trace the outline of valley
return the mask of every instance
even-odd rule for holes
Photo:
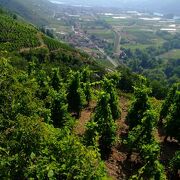
[[[180,33],[180,19],[177,17],[169,19],[163,16],[163,14],[153,13],[143,13],[135,11],[128,11],[124,12],[120,10],[116,9],[110,9],[106,8],[102,9],[98,8],[86,7],[62,6],[62,3],[54,13],[54,20],[47,28],[53,30],[56,35],[59,39],[71,44],[76,47],[82,49],[92,55],[96,58],[101,60],[105,56],[107,55],[114,59],[114,61],[120,61],[119,56],[121,52],[121,49],[126,48],[134,49],[138,48],[143,49],[154,45],[157,47],[161,46],[161,45],[168,40],[158,34],[169,33],[169,36],[176,33]],[[103,48],[106,54],[101,53],[101,51],[97,48]]]
[[[153,1],[143,0],[121,0],[122,4],[117,0],[108,1],[102,0],[96,1],[72,0],[66,1],[62,0],[0,0],[0,120],[0,179],[4,180],[8,179],[67,180],[155,180],[175,180],[180,179],[180,69],[180,18],[177,13],[177,4],[173,4],[176,0]],[[163,9],[155,11],[159,7],[152,7],[152,1],[156,5],[161,4]],[[173,8],[175,13],[170,13]]]
[[[53,11],[49,24],[43,27],[44,29],[49,31],[54,34],[55,38],[68,44],[88,54],[95,59],[99,65],[108,69],[111,71],[121,65],[124,65],[134,72],[139,73],[149,78],[154,87],[158,86],[161,90],[169,85],[180,81],[179,66],[179,58],[178,53],[180,49],[180,17],[169,14],[164,14],[155,12],[125,11],[118,8],[106,8],[79,6],[61,4],[54,2],[56,6]]]

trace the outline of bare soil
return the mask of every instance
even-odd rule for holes
[[[129,179],[130,176],[136,173],[141,166],[140,160],[138,154],[134,153],[132,154],[130,159],[126,161],[127,157],[127,153],[128,151],[125,146],[122,142],[122,139],[128,135],[128,126],[125,121],[128,112],[129,106],[130,105],[129,100],[127,97],[121,96],[120,98],[121,116],[116,122],[118,127],[117,132],[117,136],[119,140],[118,140],[116,144],[112,147],[110,156],[109,157],[105,162],[106,167],[108,175],[111,179],[116,180],[124,180]],[[161,162],[166,168],[167,175],[168,179],[172,179],[170,176],[171,172],[170,171],[167,167],[169,166],[169,162],[172,158],[174,155],[176,151],[180,149],[180,146],[176,140],[168,138],[167,142],[164,142],[165,134],[162,128],[158,128],[156,132],[155,133],[155,137],[160,144],[161,148],[161,152],[160,159]],[[93,111],[96,105],[96,101],[92,101],[94,102],[91,102],[89,107],[88,107],[82,111],[81,116],[77,123],[77,124],[74,129],[75,133],[81,136],[85,133],[85,125],[90,119]]]
[[[89,107],[85,108],[81,113],[81,115],[77,123],[77,124],[74,129],[75,134],[80,135],[80,136],[84,134],[85,132],[86,123],[90,120],[91,116],[92,113],[96,105],[96,102],[95,101],[91,101],[89,105]]]

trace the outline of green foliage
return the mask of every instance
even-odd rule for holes
[[[115,88],[113,84],[112,80],[108,80],[107,78],[104,78],[103,83],[103,87],[104,91],[110,95],[109,102],[112,114],[112,118],[115,120],[119,118],[121,113],[120,110],[118,96]]]
[[[48,119],[47,114],[48,112],[43,104],[36,96],[36,90],[40,88],[39,87],[35,79],[28,78],[28,75],[24,72],[18,71],[9,64],[8,60],[2,58],[0,62],[1,66],[1,78],[0,83],[1,87],[0,96],[0,103],[1,109],[0,113],[2,113],[5,118],[15,118],[18,114],[22,114],[28,116],[29,116],[41,113],[39,112],[43,110],[42,116],[46,115],[46,119]]]
[[[65,91],[66,90],[61,89],[61,90],[62,91],[58,92],[54,90],[51,90],[49,94],[50,94],[51,102],[49,103],[51,103],[50,107],[51,111],[51,118],[54,126],[59,128],[64,126],[68,124],[68,121],[70,121],[70,116],[68,112],[67,95]]]
[[[0,22],[1,26],[0,33],[0,50],[6,50],[11,51],[18,50],[22,48],[28,48],[40,46],[40,41],[38,40],[37,33],[38,32],[33,26],[23,23],[12,18],[7,15],[1,14],[0,15]]]
[[[152,179],[161,180],[165,180],[167,179],[165,173],[163,165],[157,160],[159,156],[160,148],[158,144],[154,142],[151,144],[143,145],[142,148],[142,157],[144,162],[144,166],[139,169],[137,174],[132,176],[130,179],[135,180]]]
[[[49,37],[45,36],[43,36],[44,43],[47,45],[48,49],[53,50],[55,50],[66,47],[67,48],[69,47],[65,44],[61,43],[60,42],[53,39]]]
[[[179,49],[179,45],[180,39],[178,34],[173,34],[167,33],[165,34],[170,37],[167,37],[169,38],[163,37],[165,40],[164,44],[158,47],[152,46],[150,46],[146,48],[141,49],[137,46],[138,47],[134,50],[128,49],[123,49],[123,50],[126,55],[122,60],[124,64],[130,68],[133,72],[140,73],[142,74],[149,79],[150,83],[154,90],[153,91],[153,95],[160,99],[165,97],[166,88],[168,88],[168,86],[173,84],[179,82],[180,77],[178,72],[179,66],[179,60],[178,56],[174,58],[170,58],[169,56],[171,49],[175,50],[176,53],[176,49]],[[160,89],[164,89],[164,93],[160,91],[157,94],[156,89],[157,91]],[[159,37],[162,34],[158,34]],[[162,83],[157,83],[160,82]]]
[[[39,89],[37,89],[37,97],[38,97],[42,100],[46,98],[48,94],[49,90],[49,83],[50,79],[47,75],[46,71],[45,71],[41,69],[42,70],[39,70],[36,74],[36,80],[39,86]]]
[[[171,161],[170,162],[170,169],[175,179],[177,177],[178,179],[179,174],[178,176],[178,171],[180,167],[180,151],[177,151],[175,155]]]
[[[117,71],[113,72],[106,74],[106,78],[112,81],[113,85],[116,87],[118,87],[118,85],[121,79],[121,73]]]
[[[80,78],[80,73],[78,72],[71,72],[70,74],[69,81],[67,89],[67,98],[70,112],[71,111],[77,113],[77,117],[81,116],[80,115],[80,113],[82,109],[85,105],[86,104],[86,100],[82,87],[81,89]]]
[[[93,146],[98,147],[98,142],[99,138],[98,131],[97,133],[98,126],[97,122],[91,121],[89,121],[86,125],[86,131],[84,137],[84,143],[88,146]]]
[[[61,82],[62,84],[62,80],[60,79],[59,72],[59,68],[55,68],[53,69],[52,70],[51,85],[52,86],[54,90],[59,91],[62,85]]]
[[[94,139],[95,141],[97,133],[99,136],[99,146],[103,158],[110,149],[114,142],[115,142],[116,134],[116,125],[112,117],[112,114],[109,102],[110,96],[109,98],[109,94],[102,92],[100,95],[95,111],[94,115],[90,123],[87,127],[86,137],[87,140],[89,142],[94,142]],[[87,138],[91,138],[89,139],[87,139]]]
[[[160,120],[161,120],[167,117],[168,114],[171,106],[173,103],[176,92],[177,91],[179,86],[178,84],[174,84],[171,89],[170,89],[168,94],[162,106],[162,108],[160,114]]]
[[[179,142],[180,140],[180,91],[176,91],[176,93],[174,99],[173,105],[171,106],[169,115],[168,115],[165,127],[166,132],[167,136],[173,137],[177,139]]]
[[[87,67],[83,68],[83,69],[81,73],[81,80],[82,86],[86,99],[86,100],[88,106],[92,98],[92,94],[91,81],[91,75],[92,71],[88,68],[90,67]]]
[[[133,128],[139,124],[141,124],[141,121],[144,116],[144,114],[149,108],[150,110],[150,104],[148,98],[148,93],[151,91],[147,88],[142,86],[143,87],[137,88],[135,88],[135,100],[132,104],[127,116],[126,119],[129,125],[130,129],[132,129]]]
[[[88,82],[82,85],[84,86],[82,87],[84,92],[87,104],[88,106],[89,104],[92,99],[92,91],[91,84]]]
[[[147,110],[142,120],[141,125],[138,125],[131,130],[128,135],[128,138],[126,142],[130,151],[130,152],[129,156],[134,150],[139,153],[142,160],[142,167],[138,170],[137,174],[132,176],[130,179],[134,179],[132,180],[139,179],[151,179],[164,180],[167,178],[166,177],[163,165],[159,162],[160,151],[160,147],[158,143],[155,140],[154,135],[153,137],[153,132],[156,126],[157,122],[157,118],[155,112],[151,110],[152,111]]]
[[[118,88],[125,92],[132,92],[134,91],[133,87],[135,86],[138,81],[138,76],[130,71],[131,70],[127,69],[127,67],[118,67],[118,71],[121,73],[121,77],[117,85]]]
[[[155,112],[151,110],[152,111],[148,110],[144,113],[144,117],[141,120],[141,124],[136,125],[129,133],[128,136],[126,143],[130,151],[134,148],[140,152],[143,145],[150,144],[154,141],[154,139],[153,132],[156,126],[157,122],[157,118]]]
[[[50,179],[101,179],[106,176],[104,166],[100,159],[100,155],[95,148],[85,147],[75,135],[70,133],[68,120],[70,119],[67,111],[66,94],[62,87],[59,92],[49,88],[49,81],[45,71],[43,70],[28,75],[26,72],[18,70],[10,65],[7,59],[1,58],[0,63],[1,76],[0,83],[1,88],[0,95],[0,159],[0,179],[47,179],[47,177]],[[62,130],[55,127],[47,124],[52,122],[58,127],[64,126]],[[47,88],[47,95],[42,96],[42,88]]]
[[[99,155],[97,151],[86,147],[81,144],[78,138],[65,132],[54,128],[44,123],[37,119],[37,117],[31,118],[23,116],[18,116],[16,120],[13,120],[10,126],[7,126],[8,121],[4,124],[3,131],[1,127],[0,156],[0,168],[1,172],[0,177],[6,179],[16,179],[18,178],[23,179],[30,178],[41,179],[45,179],[48,177],[51,179],[93,179],[97,179],[105,177],[104,167],[100,159]],[[2,118],[1,123],[2,125]]]

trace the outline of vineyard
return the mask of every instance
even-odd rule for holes
[[[5,58],[1,58],[1,71],[2,77],[0,82],[1,86],[0,96],[2,100],[0,105],[1,109],[1,139],[0,143],[1,147],[0,151],[1,163],[1,178],[36,178],[45,179],[45,177],[58,179],[59,178],[77,177],[79,179],[89,178],[98,179],[109,178],[106,172],[106,168],[110,176],[116,179],[157,179],[161,180],[178,178],[179,160],[179,116],[180,99],[179,84],[176,84],[171,88],[167,97],[164,101],[158,101],[149,97],[150,91],[146,84],[146,80],[140,77],[136,81],[136,86],[133,93],[126,95],[120,88],[121,78],[118,72],[105,74],[100,79],[94,76],[94,72],[87,67],[77,71],[70,71],[64,78],[58,68],[52,68],[49,73],[36,62],[30,62],[26,71],[20,71],[11,65],[9,60]],[[122,160],[112,159],[120,163],[113,171],[117,170],[119,173],[114,172],[115,176],[107,169],[112,162],[108,160],[112,157],[113,150],[120,154]],[[124,113],[124,104],[119,102],[119,92],[123,98],[129,99],[129,104],[126,115]],[[81,114],[91,106],[94,101],[93,109],[91,108],[88,116],[82,117]],[[83,132],[75,130],[81,121]],[[168,146],[170,152],[164,152]],[[157,131],[163,131],[163,135]],[[170,155],[166,158],[166,153]],[[159,140],[160,136],[164,139]]]
[[[59,179],[88,179],[107,180],[111,179],[134,180],[175,180],[180,178],[180,143],[180,83],[175,83],[168,89],[168,93],[164,99],[158,100],[153,96],[152,89],[146,78],[132,72],[124,66],[118,68],[114,71],[109,72],[98,66],[88,55],[41,33],[33,26],[15,19],[5,13],[1,12],[0,17],[1,28],[0,33],[0,103],[0,179],[48,179],[52,180]]]
[[[37,30],[32,26],[19,21],[14,20],[13,18],[3,14],[0,14],[0,23],[1,27],[0,32],[0,50],[6,50],[11,51],[18,50],[22,48],[31,47],[36,47],[40,45],[40,43],[37,37]]]

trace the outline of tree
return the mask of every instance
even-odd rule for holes
[[[109,102],[110,97],[108,93],[102,92],[100,95],[99,100],[96,107],[94,115],[91,121],[95,122],[95,124],[92,123],[95,132],[96,130],[99,136],[99,149],[100,147],[102,157],[105,158],[107,154],[110,151],[111,147],[115,141],[116,133],[116,125],[112,117],[112,114]],[[93,136],[89,134],[88,133],[89,138],[94,138],[89,140],[91,143],[95,137],[91,137]],[[92,134],[92,130],[90,129],[92,126],[88,125],[89,129],[86,131],[91,133]]]
[[[88,106],[92,98],[92,94],[91,83],[91,73],[92,73],[90,69],[87,67],[83,69],[81,73],[81,80],[82,88],[84,92],[86,99],[87,104]]]
[[[88,68],[90,67],[86,67],[82,70],[81,75],[81,82],[84,83],[90,82],[91,79],[91,75],[92,71]]]
[[[126,143],[129,150],[127,157],[127,159],[129,159],[132,153],[132,150],[135,149],[136,149],[137,152],[140,152],[142,148],[143,145],[148,144],[150,144],[155,141],[154,140],[153,131],[156,126],[157,122],[157,120],[155,112],[151,110],[147,110],[144,114],[144,116],[141,120],[141,124],[139,124],[132,129],[128,134],[128,137]]]
[[[178,171],[180,167],[180,151],[177,151],[174,156],[170,162],[171,177],[171,179],[178,179],[179,177]]]
[[[173,103],[176,92],[178,90],[179,84],[174,84],[171,89],[170,89],[168,94],[162,106],[161,112],[160,113],[160,117],[159,124],[162,125],[162,120],[167,117],[167,116],[169,113],[170,108]]]
[[[78,72],[71,72],[69,79],[69,81],[67,89],[67,98],[68,102],[69,110],[76,113],[77,119],[80,115],[80,113],[82,109],[85,105],[86,104],[86,100],[82,87],[81,89],[80,80],[80,73]]]
[[[50,95],[52,99],[51,102],[51,118],[54,126],[60,128],[66,125],[67,125],[68,121],[70,121],[70,116],[68,112],[67,96],[67,95],[64,89],[63,90],[62,88],[60,92],[54,91],[56,90],[51,90]]]
[[[86,125],[86,131],[84,137],[84,143],[87,147],[88,146],[98,147],[99,135],[97,130],[98,128],[98,126],[97,122],[95,122],[93,120],[89,121]]]
[[[45,70],[40,70],[36,73],[36,77],[35,75],[38,84],[39,86],[39,88],[37,90],[37,96],[42,100],[43,100],[48,96],[49,88],[49,76],[48,78],[47,74]]]
[[[106,78],[104,78],[103,83],[103,87],[104,91],[110,95],[109,102],[112,114],[113,119],[115,120],[119,118],[121,113],[120,110],[119,105],[120,107],[119,103],[118,99],[119,99],[116,91],[114,85],[113,85],[111,80],[109,80]]]
[[[170,112],[167,118],[166,124],[165,125],[166,135],[165,139],[166,141],[168,136],[176,138],[179,142],[180,140],[180,91],[176,91],[176,94],[175,95],[173,104],[170,108]]]
[[[51,82],[50,82],[52,87],[53,87],[54,90],[59,91],[61,87],[62,80],[60,79],[59,72],[59,68],[54,68],[53,67],[52,72]]]
[[[129,125],[129,128],[132,129],[139,124],[141,124],[141,121],[144,116],[144,113],[151,108],[148,98],[148,93],[150,93],[150,89],[146,88],[148,87],[143,86],[140,88],[135,88],[135,100],[132,104],[127,116],[126,119]]]
[[[127,157],[128,160],[133,151],[137,152],[141,158],[142,167],[138,170],[137,174],[132,176],[130,179],[134,180],[145,179],[153,179],[162,180],[166,179],[166,175],[165,174],[163,165],[159,162],[160,151],[160,147],[158,143],[155,140],[154,135],[153,137],[153,132],[157,124],[157,117],[154,111],[150,110],[147,110],[144,114],[144,116],[140,124],[135,127],[129,132],[127,141],[126,142],[128,146],[129,150]]]
[[[164,180],[168,179],[166,177],[165,171],[163,166],[159,161],[158,159],[160,155],[160,149],[159,145],[155,142],[153,142],[153,143],[145,145],[142,146],[142,151],[141,151],[143,162],[144,165],[139,169],[137,174],[132,176],[130,179],[132,180],[147,179]]]
[[[100,154],[98,153],[97,149],[90,147],[85,147],[80,141],[78,137],[71,133],[65,127],[63,130],[57,129],[41,121],[41,120],[38,116],[30,117],[19,115],[14,119],[12,120],[0,118],[1,141],[0,142],[0,178],[3,179],[72,179],[102,179],[106,177],[106,174],[104,165],[100,158]]]
[[[87,104],[88,107],[89,105],[89,104],[92,98],[92,90],[90,82],[86,82],[88,83],[84,83],[82,89],[83,87],[83,89],[85,96]]]

